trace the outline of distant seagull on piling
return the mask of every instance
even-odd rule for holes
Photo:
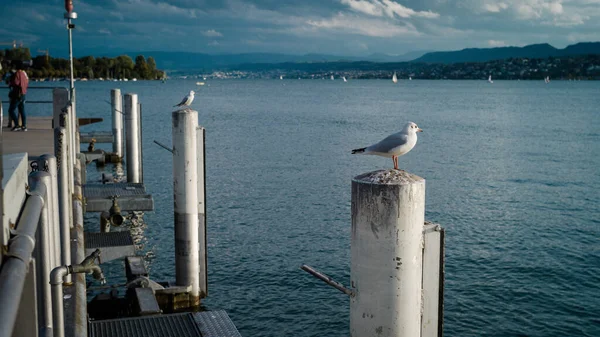
[[[377,155],[385,157],[391,157],[394,164],[394,169],[398,169],[398,157],[408,153],[417,144],[417,132],[424,132],[414,122],[408,122],[400,132],[390,135],[381,141],[368,147],[356,149],[352,150],[352,154],[358,154]]]
[[[190,91],[188,95],[186,95],[180,103],[176,105],[173,106],[175,107],[190,106],[194,99],[195,92],[194,91]]]

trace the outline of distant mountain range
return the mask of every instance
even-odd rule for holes
[[[420,57],[413,60],[413,62],[436,63],[453,63],[476,62],[484,62],[512,58],[541,58],[596,54],[600,54],[600,42],[586,42],[567,46],[565,49],[558,49],[546,43],[529,45],[522,47],[507,47],[485,48],[469,48],[456,51],[434,52],[427,53]]]
[[[541,58],[570,56],[594,54],[600,54],[600,42],[585,42],[567,46],[563,49],[558,49],[548,44],[536,44],[520,47],[471,48],[455,51],[432,52],[422,51],[417,51],[399,55],[393,55],[377,53],[362,57],[321,54],[314,54],[296,55],[272,53],[213,54],[186,52],[157,51],[124,53],[134,58],[140,54],[154,57],[158,68],[170,71],[209,71],[221,69],[235,70],[252,68],[252,65],[280,65],[286,68],[294,68],[294,64],[303,64],[303,66],[326,68],[335,64],[339,67],[345,63],[360,62],[370,62],[375,63],[373,67],[380,63],[399,63],[403,62],[424,63],[439,63],[443,64],[471,62],[483,62],[513,58]]]
[[[340,56],[323,54],[314,54],[296,55],[272,53],[217,54],[213,54],[186,52],[149,51],[147,52],[134,52],[124,53],[134,59],[138,55],[151,56],[156,60],[157,68],[168,70],[210,70],[222,68],[229,68],[243,64],[268,64],[291,63],[315,63],[348,62],[364,61],[373,62],[406,62],[424,55],[428,51],[415,51],[400,55],[378,54],[373,54],[363,57]]]

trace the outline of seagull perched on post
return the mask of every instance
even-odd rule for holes
[[[176,105],[174,105],[174,107],[189,106],[190,106],[194,99],[195,92],[194,91],[190,91],[188,95],[186,95],[180,103]]]
[[[400,132],[390,135],[384,139],[377,143],[367,147],[352,150],[352,154],[358,154],[377,155],[392,158],[394,165],[394,169],[398,169],[398,157],[408,153],[416,145],[417,139],[417,132],[423,132],[423,130],[418,127],[416,123],[408,122]]]

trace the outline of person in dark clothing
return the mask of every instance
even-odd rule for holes
[[[19,66],[17,72],[12,75],[9,82],[10,91],[9,92],[10,103],[8,113],[14,124],[12,131],[27,131],[25,107],[26,95],[28,87],[28,77],[22,66]],[[22,125],[18,126],[20,114]],[[15,111],[18,107],[18,116]]]

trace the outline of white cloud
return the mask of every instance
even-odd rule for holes
[[[223,34],[213,29],[210,29],[203,32],[201,33],[205,36],[210,37],[223,37]]]
[[[491,47],[504,47],[508,45],[503,41],[499,40],[488,40],[488,45]]]
[[[308,25],[317,29],[323,29],[374,37],[390,37],[408,35],[419,35],[419,33],[413,25],[409,24],[402,26],[379,20],[374,20],[355,17],[349,17],[339,12],[338,15],[328,19],[314,20],[309,20],[306,22]]]
[[[436,18],[440,15],[431,11],[416,11],[391,0],[340,0],[341,3],[348,6],[355,11],[373,16],[387,16],[394,19],[397,16],[403,18],[415,17],[432,18]]]
[[[210,42],[206,45],[211,46],[217,46],[221,44],[217,41],[214,40]]]
[[[508,8],[508,4],[504,3],[505,2],[502,2],[498,3],[486,3],[483,5],[483,9],[488,12],[497,13]]]

